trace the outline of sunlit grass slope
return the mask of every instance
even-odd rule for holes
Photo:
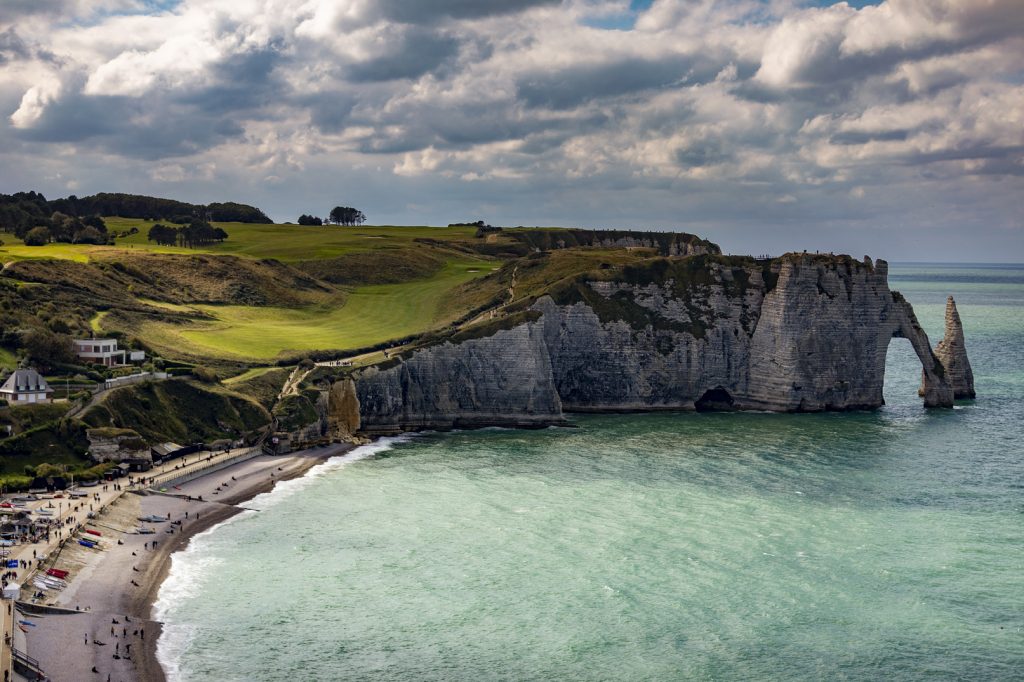
[[[196,249],[160,246],[148,241],[146,236],[153,222],[108,216],[105,220],[110,232],[126,231],[133,227],[140,229],[137,234],[117,239],[115,246],[53,244],[37,247],[26,246],[13,234],[0,232],[0,262],[30,258],[55,258],[86,262],[94,255],[120,251],[143,250],[159,253],[195,254],[202,253],[243,256],[260,259],[272,258],[287,262],[331,258],[354,252],[413,245],[415,239],[470,240],[476,232],[473,228],[368,226],[354,227],[325,226],[321,227],[276,224],[270,225],[239,223],[214,223],[230,234],[225,242]]]
[[[192,353],[247,360],[270,360],[283,354],[311,350],[361,348],[442,326],[454,318],[454,314],[441,311],[441,303],[451,289],[490,272],[494,261],[451,261],[435,275],[427,279],[394,284],[357,287],[338,306],[334,302],[298,308],[196,305],[191,307],[216,318],[216,322],[199,322],[186,327],[160,322],[146,322],[138,334],[157,345],[167,347],[188,347]]]

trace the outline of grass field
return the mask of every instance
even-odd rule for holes
[[[225,242],[195,249],[161,246],[147,241],[146,234],[153,223],[125,218],[105,218],[111,232],[126,230],[133,226],[140,227],[139,233],[118,240],[115,246],[52,244],[36,247],[25,246],[14,234],[1,232],[0,262],[37,258],[53,258],[86,262],[94,256],[122,251],[141,250],[156,253],[189,254],[204,253],[244,256],[258,259],[272,258],[287,262],[330,258],[354,252],[411,245],[416,238],[455,240],[472,238],[476,230],[468,228],[370,226],[356,227],[305,227],[294,225],[262,225],[238,223],[215,223],[228,232],[229,238]]]
[[[496,264],[490,261],[452,261],[432,278],[398,284],[366,286],[354,289],[340,306],[329,303],[299,308],[197,305],[191,307],[215,317],[218,321],[186,327],[159,322],[146,322],[139,331],[140,336],[164,347],[189,347],[194,354],[207,354],[221,358],[252,360],[269,360],[289,352],[354,349],[400,338],[441,326],[453,318],[441,312],[441,301],[454,287],[489,273]]]
[[[110,232],[126,231],[132,227],[139,227],[139,233],[118,240],[115,246],[53,244],[37,247],[26,246],[13,234],[1,232],[0,262],[32,258],[54,258],[87,262],[92,256],[127,250],[144,250],[156,253],[190,254],[203,253],[236,255],[259,259],[274,258],[285,262],[329,258],[352,252],[411,245],[415,238],[454,240],[473,239],[475,228],[370,226],[354,227],[327,226],[323,227],[309,227],[294,225],[262,225],[242,223],[214,223],[227,231],[230,237],[224,242],[197,249],[160,246],[148,241],[146,236],[153,222],[108,216],[105,220]]]
[[[232,377],[223,380],[223,384],[230,387],[236,384],[248,381],[259,377],[279,368],[275,366],[267,366],[265,367],[256,367],[249,369],[242,373]]]

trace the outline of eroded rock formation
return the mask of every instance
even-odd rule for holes
[[[947,378],[952,387],[955,399],[975,399],[974,379],[973,372],[966,352],[963,329],[958,311],[954,300],[951,295],[947,300],[945,312],[945,322],[944,337],[935,348],[935,354],[941,362],[945,370]]]
[[[886,351],[892,337],[908,338],[921,362],[924,376],[922,393],[926,407],[948,407],[970,376],[957,317],[947,311],[947,337],[940,351],[968,373],[961,378],[946,369],[932,348],[909,303],[888,288],[886,261],[792,254],[769,262],[709,255],[678,259],[658,259],[641,268],[595,280],[582,279],[552,291],[533,303],[531,316],[515,327],[459,343],[446,342],[414,352],[409,358],[357,373],[354,378],[362,431],[366,434],[490,425],[531,426],[561,422],[565,411],[614,411],[744,409],[796,412],[877,408],[882,405]]]

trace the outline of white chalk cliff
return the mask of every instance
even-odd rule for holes
[[[564,412],[733,409],[794,412],[877,408],[882,405],[886,353],[892,337],[908,338],[922,364],[924,405],[950,408],[955,397],[974,397],[973,378],[964,348],[963,332],[952,298],[947,309],[946,336],[934,352],[908,301],[888,287],[886,261],[794,254],[767,261],[703,254],[689,257],[654,259],[640,268],[581,279],[540,296],[514,325],[456,343],[447,341],[418,350],[383,367],[359,371],[354,376],[361,432],[368,434],[492,425],[537,426],[564,422]]]

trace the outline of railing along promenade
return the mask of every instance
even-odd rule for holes
[[[147,488],[154,488],[178,485],[195,479],[202,475],[220,470],[237,463],[245,461],[264,454],[261,446],[254,446],[236,454],[224,457],[201,460],[180,469],[174,469],[152,477],[152,483],[148,484]]]

